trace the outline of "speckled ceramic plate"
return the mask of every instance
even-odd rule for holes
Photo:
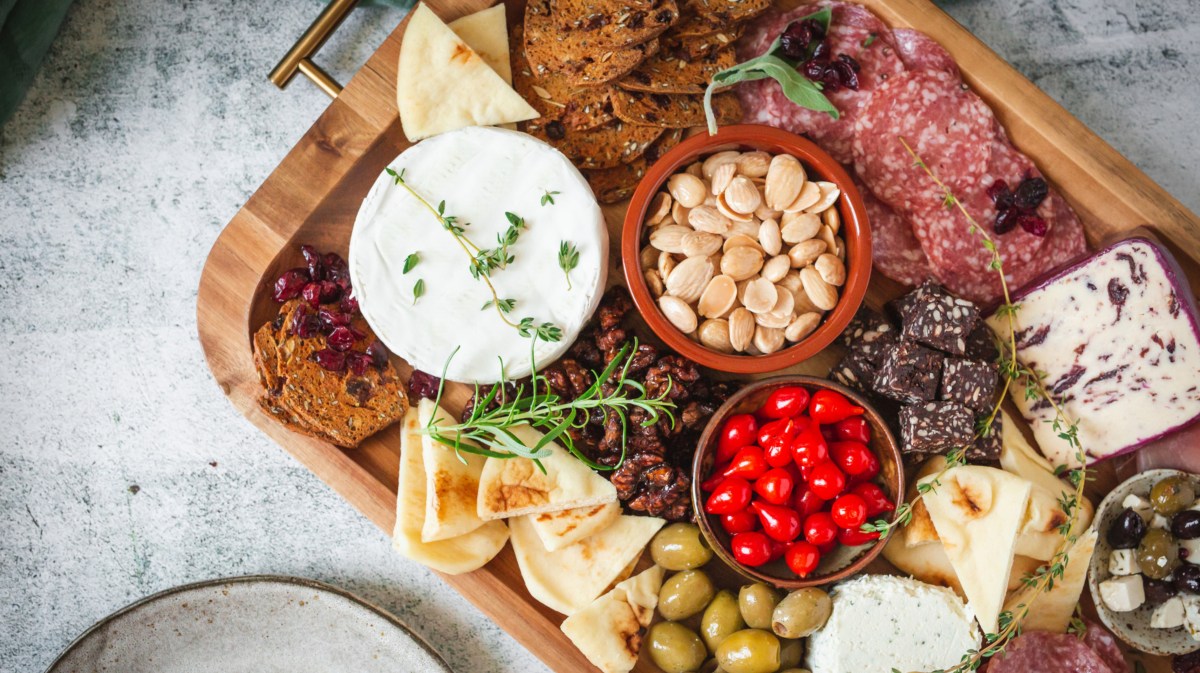
[[[250,576],[190,584],[150,596],[122,609],[97,623],[70,645],[49,668],[46,673],[231,673],[243,671],[258,673],[328,673],[332,671],[353,671],[357,673],[453,673],[434,650],[397,618],[337,588],[310,580],[273,576]]]
[[[1146,498],[1154,484],[1169,476],[1182,475],[1187,476],[1200,488],[1200,476],[1174,470],[1149,470],[1137,475],[1119,485],[1102,501],[1096,516],[1096,524],[1100,533],[1095,552],[1090,563],[1089,586],[1101,621],[1118,637],[1133,648],[1152,654],[1165,655],[1185,654],[1200,649],[1200,642],[1193,640],[1183,627],[1172,629],[1155,629],[1149,625],[1154,606],[1145,605],[1131,612],[1116,613],[1107,608],[1099,597],[1098,585],[1111,577],[1108,566],[1112,548],[1106,541],[1107,532],[1118,515],[1123,511],[1122,502],[1130,493]]]

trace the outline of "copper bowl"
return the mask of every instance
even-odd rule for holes
[[[691,493],[695,518],[707,543],[721,561],[751,581],[763,582],[788,590],[825,585],[842,580],[861,571],[881,553],[885,544],[884,540],[858,547],[839,547],[821,560],[816,573],[806,578],[799,578],[788,569],[782,559],[757,567],[748,567],[735,560],[730,550],[730,536],[721,526],[717,516],[704,513],[703,504],[707,496],[699,486],[712,471],[720,431],[726,420],[736,414],[753,413],[774,390],[786,386],[800,385],[812,392],[823,389],[839,392],[863,409],[872,431],[870,447],[880,459],[881,471],[875,479],[892,501],[898,504],[903,501],[905,490],[904,470],[899,445],[882,417],[863,396],[843,386],[827,380],[808,376],[785,376],[756,381],[745,386],[722,405],[709,421],[700,439],[693,464]]]
[[[809,140],[772,127],[757,125],[738,125],[721,128],[715,136],[701,134],[690,137],[669,151],[648,169],[633,195],[625,216],[621,246],[624,275],[635,304],[653,332],[675,351],[707,368],[736,373],[767,373],[787,368],[814,356],[833,342],[849,323],[865,297],[871,273],[871,237],[864,202],[849,175],[834,159]],[[814,332],[796,344],[767,355],[742,355],[721,353],[694,342],[672,325],[661,312],[646,283],[640,263],[640,251],[643,245],[646,213],[653,196],[659,192],[669,177],[704,156],[729,149],[760,150],[775,154],[787,153],[800,160],[810,175],[837,185],[842,193],[838,206],[842,224],[840,232],[846,243],[847,281],[840,289],[839,301]]]

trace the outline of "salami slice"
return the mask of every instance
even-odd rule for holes
[[[986,173],[990,159],[995,119],[991,111],[976,94],[962,88],[958,80],[942,71],[907,72],[884,83],[857,117],[853,156],[857,173],[879,199],[907,217],[937,209],[944,200],[943,192],[914,161],[899,139],[904,139],[955,194],[962,194],[977,184]]]
[[[1102,657],[1081,640],[1073,635],[1031,631],[1021,635],[1007,645],[1004,653],[992,659],[988,667],[988,673],[1115,673]]]
[[[1129,666],[1119,645],[1114,635],[1108,631],[1100,624],[1088,621],[1087,630],[1083,640],[1090,647],[1107,663],[1114,673],[1129,673]]]
[[[930,264],[908,221],[873,196],[864,187],[860,187],[871,229],[873,262],[876,269],[885,276],[906,285],[916,286],[932,275]]]
[[[937,42],[921,31],[909,28],[897,28],[892,31],[892,38],[900,58],[909,70],[918,71],[941,71],[960,79],[960,71],[952,56]]]

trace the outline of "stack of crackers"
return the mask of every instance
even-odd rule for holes
[[[647,166],[682,139],[684,129],[705,125],[703,94],[713,75],[737,63],[732,47],[747,21],[770,7],[770,0],[688,0],[681,5],[675,0],[529,0],[522,25],[514,26],[510,41],[515,88],[542,116],[521,124],[521,129],[557,147],[582,170],[602,203],[614,203],[629,197]],[[719,124],[739,121],[743,113],[734,93],[714,95],[713,105]]]

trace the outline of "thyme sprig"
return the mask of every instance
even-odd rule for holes
[[[469,270],[473,278],[484,282],[493,297],[483,308],[494,307],[497,314],[504,323],[517,330],[522,337],[534,337],[551,343],[562,340],[562,329],[550,321],[535,325],[534,317],[526,317],[514,322],[508,315],[515,306],[515,300],[501,298],[491,279],[493,271],[504,268],[514,261],[514,256],[508,251],[509,246],[514,245],[526,226],[524,219],[511,212],[504,213],[509,225],[503,234],[497,235],[498,247],[491,249],[484,249],[475,244],[466,232],[467,223],[461,221],[455,216],[446,214],[446,203],[444,199],[435,207],[408,184],[404,177],[404,169],[398,172],[388,166],[386,173],[393,178],[395,184],[401,186],[430,212],[446,231],[450,232],[459,246],[470,259]],[[421,290],[414,289],[414,301],[425,293],[424,280],[418,281]]]
[[[644,385],[629,378],[628,373],[638,346],[636,342],[624,346],[601,373],[594,373],[594,383],[574,400],[567,400],[555,393],[546,378],[535,370],[529,381],[513,384],[504,378],[482,397],[477,385],[471,414],[460,423],[444,424],[432,419],[423,432],[442,445],[452,448],[462,460],[462,452],[498,458],[524,457],[532,460],[544,471],[540,461],[551,454],[548,444],[557,441],[579,460],[595,470],[613,470],[624,461],[630,411],[640,410],[646,416],[640,425],[651,426],[665,416],[673,427],[675,405],[669,398],[670,387],[657,397],[649,397]],[[596,413],[606,418],[614,413],[620,420],[622,431],[622,453],[617,465],[605,466],[590,460],[575,443],[570,431],[583,429]],[[526,424],[545,434],[534,446],[525,445],[510,429]],[[435,402],[441,404],[445,378],[444,374]],[[515,385],[515,391],[509,391],[510,385]]]
[[[569,292],[572,288],[572,284],[570,278],[570,272],[578,266],[580,254],[576,246],[568,241],[564,240],[560,242],[560,248],[558,254],[558,265],[563,271],[567,281],[567,288]]]
[[[969,232],[980,237],[982,245],[990,254],[989,268],[998,273],[1004,300],[994,315],[1006,318],[1007,332],[999,344],[998,367],[1004,381],[998,400],[991,411],[979,424],[975,437],[985,436],[994,430],[994,424],[1004,400],[1014,386],[1021,386],[1027,399],[1044,399],[1052,408],[1056,417],[1049,422],[1057,433],[1075,452],[1078,468],[1056,467],[1055,474],[1066,478],[1075,490],[1060,497],[1059,504],[1068,519],[1057,529],[1063,540],[1050,561],[1022,577],[1022,584],[1028,591],[1022,602],[999,615],[997,632],[985,634],[983,646],[964,653],[959,663],[948,669],[939,669],[929,673],[964,673],[978,670],[985,661],[1003,652],[1010,641],[1021,634],[1021,625],[1030,612],[1030,605],[1041,595],[1052,590],[1057,582],[1063,578],[1069,561],[1069,551],[1078,539],[1079,512],[1088,478],[1086,454],[1078,439],[1078,427],[1045,386],[1045,373],[1036,371],[1018,361],[1016,342],[1018,304],[1013,302],[996,242],[965,208],[962,203],[908,143],[900,136],[899,141],[914,160],[914,166],[921,168],[943,193],[943,201],[947,207],[957,207],[969,224]],[[891,521],[879,520],[862,525],[863,532],[877,532],[884,538],[911,521],[912,509],[916,502],[941,486],[940,479],[952,469],[965,464],[965,446],[948,453],[946,466],[932,477],[919,483],[914,501],[899,505]]]

